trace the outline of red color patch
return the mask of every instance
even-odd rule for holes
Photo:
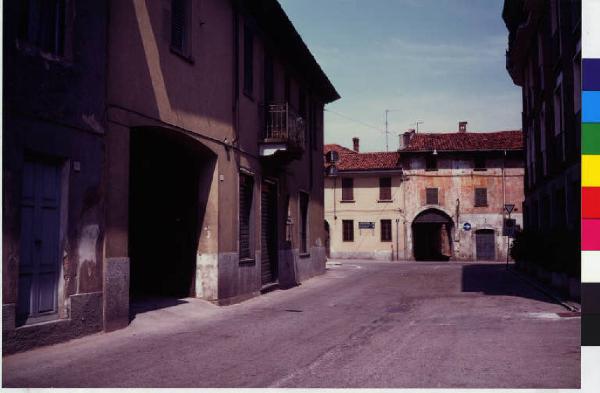
[[[600,218],[600,188],[596,187],[583,187],[582,190],[582,218]]]

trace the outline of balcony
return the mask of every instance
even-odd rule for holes
[[[259,143],[259,151],[261,157],[272,157],[276,156],[292,160],[300,158],[304,151],[305,145],[306,123],[304,119],[293,111],[286,102],[286,104],[273,104],[267,105],[266,110],[265,129],[263,137]]]

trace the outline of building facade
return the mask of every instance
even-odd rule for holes
[[[510,217],[518,227],[522,225],[523,178],[522,135],[520,131],[507,131],[488,133],[466,132],[466,123],[462,131],[455,133],[417,134],[413,131],[402,135],[402,145],[397,153],[360,153],[326,144],[326,151],[338,150],[339,161],[326,163],[326,167],[335,166],[337,171],[329,170],[325,185],[325,205],[326,225],[330,233],[330,254],[332,258],[412,259],[423,260],[505,260],[509,246],[507,237],[503,235],[504,219],[509,218],[504,205],[515,205]]]
[[[525,202],[524,229],[530,236],[529,248],[540,250],[539,255],[532,257],[542,263],[550,262],[554,255],[562,260],[549,263],[552,270],[578,275],[579,262],[580,182],[581,95],[581,2],[561,0],[535,1],[505,0],[502,16],[509,32],[506,56],[506,68],[514,83],[522,88],[523,105],[522,124],[525,140],[526,168],[525,173]],[[544,241],[560,245],[562,256],[552,250],[551,256],[543,255]]]
[[[34,79],[29,90],[7,87],[5,96],[16,102],[5,116],[5,138],[16,142],[5,143],[4,177],[5,181],[4,218],[14,223],[4,228],[3,281],[4,293],[5,351],[14,351],[83,334],[90,330],[114,330],[129,324],[131,302],[150,297],[197,297],[222,305],[239,302],[274,286],[292,286],[325,271],[325,232],[323,228],[323,107],[340,97],[276,1],[204,1],[176,0],[153,2],[138,0],[93,3],[56,0],[53,8],[31,20],[51,20],[58,29],[54,42],[75,53],[72,60],[59,53],[49,59],[45,52],[46,42],[34,41],[48,32],[32,32],[21,40],[21,29],[16,23],[9,25],[4,44],[18,56],[7,56],[5,80],[23,80],[23,63],[38,63],[38,87],[53,83],[52,61],[68,63],[57,74],[73,74],[82,81],[67,80],[60,86],[62,97],[34,89]],[[60,189],[53,203],[69,213],[56,213],[43,231],[62,234],[52,241],[27,232],[32,221],[25,214],[30,203],[44,212],[48,182],[37,177],[49,175]],[[52,115],[51,107],[58,104],[82,130],[68,124],[69,132],[29,125],[12,125],[35,97],[41,101],[40,112]],[[37,147],[57,167],[51,171],[34,162],[30,168],[25,159],[32,149],[23,140]],[[38,12],[33,1],[5,8],[5,20],[19,20],[16,15]],[[31,288],[26,286],[24,257],[35,264]],[[28,185],[41,194],[28,203]],[[43,150],[68,146],[72,153]],[[45,318],[45,325],[38,324],[32,309]],[[40,244],[43,252],[48,243],[53,251],[40,258]],[[79,318],[75,308],[83,308],[90,316]],[[47,304],[45,309],[32,308],[35,302]],[[87,23],[85,17],[94,12],[94,23]],[[52,265],[54,270],[47,274],[44,265]],[[46,139],[23,133],[42,133]],[[94,106],[77,108],[91,100]],[[28,47],[45,49],[27,52]],[[27,305],[25,299],[38,299]]]

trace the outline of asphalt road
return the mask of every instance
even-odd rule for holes
[[[220,307],[195,299],[183,299],[177,302],[159,301],[137,307],[135,318],[127,329],[106,334],[102,333],[62,344],[4,357],[1,378],[5,387],[321,387],[344,388],[354,387],[425,388],[448,387],[509,388],[578,388],[580,384],[580,318],[561,316],[566,310],[505,270],[503,264],[333,261],[329,263],[327,273],[293,289],[275,291],[237,305]]]

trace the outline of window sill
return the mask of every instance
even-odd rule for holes
[[[474,205],[475,208],[482,207],[489,207],[487,204],[485,205]]]
[[[381,199],[376,202],[380,203],[392,203],[394,202],[393,199]]]
[[[310,253],[300,253],[299,256],[299,258],[306,259],[304,258],[308,258],[310,257]]]
[[[436,172],[439,170],[437,169],[425,169],[426,172]]]
[[[487,171],[487,168],[475,168],[472,170],[479,172]]]
[[[188,63],[192,65],[195,63],[195,62],[192,56],[188,54],[186,54],[176,48],[172,46],[170,46],[170,52],[174,54],[182,59]]]
[[[355,200],[341,200],[340,203],[355,203]]]
[[[239,260],[239,265],[242,266],[252,266],[256,264],[256,262],[254,258],[244,258]]]

